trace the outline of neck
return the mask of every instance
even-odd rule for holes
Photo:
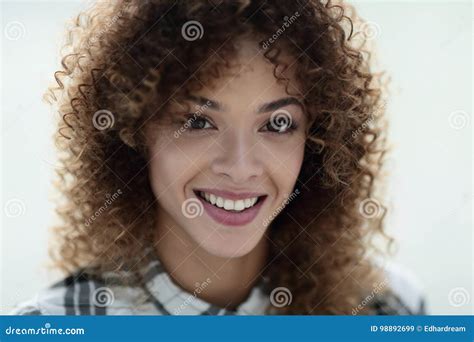
[[[233,309],[246,299],[252,288],[258,280],[267,260],[268,246],[265,236],[250,253],[237,258],[225,258],[213,255],[204,250],[184,231],[171,224],[159,223],[156,230],[155,249],[161,263],[175,283],[191,294],[196,292],[197,284],[206,283],[205,290],[195,294],[201,299],[218,306]]]

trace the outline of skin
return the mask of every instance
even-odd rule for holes
[[[273,65],[262,57],[256,42],[249,40],[239,41],[239,53],[235,60],[238,67],[203,88],[186,103],[173,103],[170,109],[176,121],[162,125],[150,125],[146,131],[149,151],[149,177],[153,192],[157,199],[156,251],[165,268],[175,282],[190,293],[195,290],[196,282],[202,283],[208,278],[212,281],[199,295],[202,299],[220,306],[234,307],[245,299],[266,264],[269,247],[272,243],[265,234],[268,228],[262,223],[278,209],[294,189],[304,156],[305,130],[307,119],[301,106],[295,103],[285,104],[281,107],[262,109],[263,105],[292,96],[286,93],[284,84],[278,83],[273,74]],[[186,199],[196,198],[193,188],[214,188],[236,192],[255,191],[269,195],[256,218],[247,225],[235,227],[217,223],[204,211],[201,216],[190,218],[183,215],[182,204]],[[298,126],[294,131],[287,133],[272,132],[271,115],[277,110],[284,110],[291,115],[292,122]],[[183,115],[194,112],[199,98],[219,103],[220,109],[208,106],[200,110],[202,119],[192,125],[195,129],[183,130],[176,138],[176,133],[187,120]],[[290,79],[290,93],[299,92],[299,86],[294,79],[294,70],[290,67],[283,75]],[[287,56],[288,65],[293,61]]]

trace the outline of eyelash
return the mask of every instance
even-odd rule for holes
[[[184,117],[188,119],[187,120],[182,122],[182,126],[186,123],[190,122],[192,123],[188,124],[190,126],[195,122],[199,120],[203,120],[212,125],[214,125],[212,123],[206,116],[202,115],[200,117],[196,118],[193,119],[194,115],[195,114],[189,114]],[[294,122],[292,121],[290,126],[286,128],[285,132],[271,131],[267,130],[266,132],[273,134],[279,135],[290,134],[298,128],[298,125]],[[187,130],[192,131],[198,131],[210,129],[211,128],[196,128],[188,127]],[[268,121],[264,126],[264,127],[269,125],[271,121]]]

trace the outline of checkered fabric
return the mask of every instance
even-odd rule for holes
[[[270,293],[267,279],[262,277],[252,290],[246,300],[234,310],[213,305],[199,298],[198,293],[189,293],[176,284],[162,266],[156,255],[142,273],[143,285],[125,286],[118,274],[107,274],[102,277],[98,277],[81,270],[37,294],[35,298],[16,307],[11,314],[16,315],[265,315],[265,308],[270,304]],[[368,301],[371,315],[402,315],[425,314],[424,300],[420,293],[398,272],[386,266],[389,282],[394,291],[382,296],[375,296]],[[199,289],[202,284],[196,283],[196,289]]]

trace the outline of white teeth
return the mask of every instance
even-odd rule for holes
[[[201,197],[205,198],[209,202],[214,205],[220,208],[227,210],[238,211],[242,211],[253,206],[258,201],[258,197],[244,199],[235,201],[229,199],[225,199],[216,195],[204,192],[200,192]]]
[[[239,201],[235,201],[234,206],[234,210],[240,211],[244,209],[245,209],[245,204],[244,200],[237,200]]]
[[[224,209],[229,210],[233,210],[234,208],[234,201],[226,199],[225,201],[224,199]]]

